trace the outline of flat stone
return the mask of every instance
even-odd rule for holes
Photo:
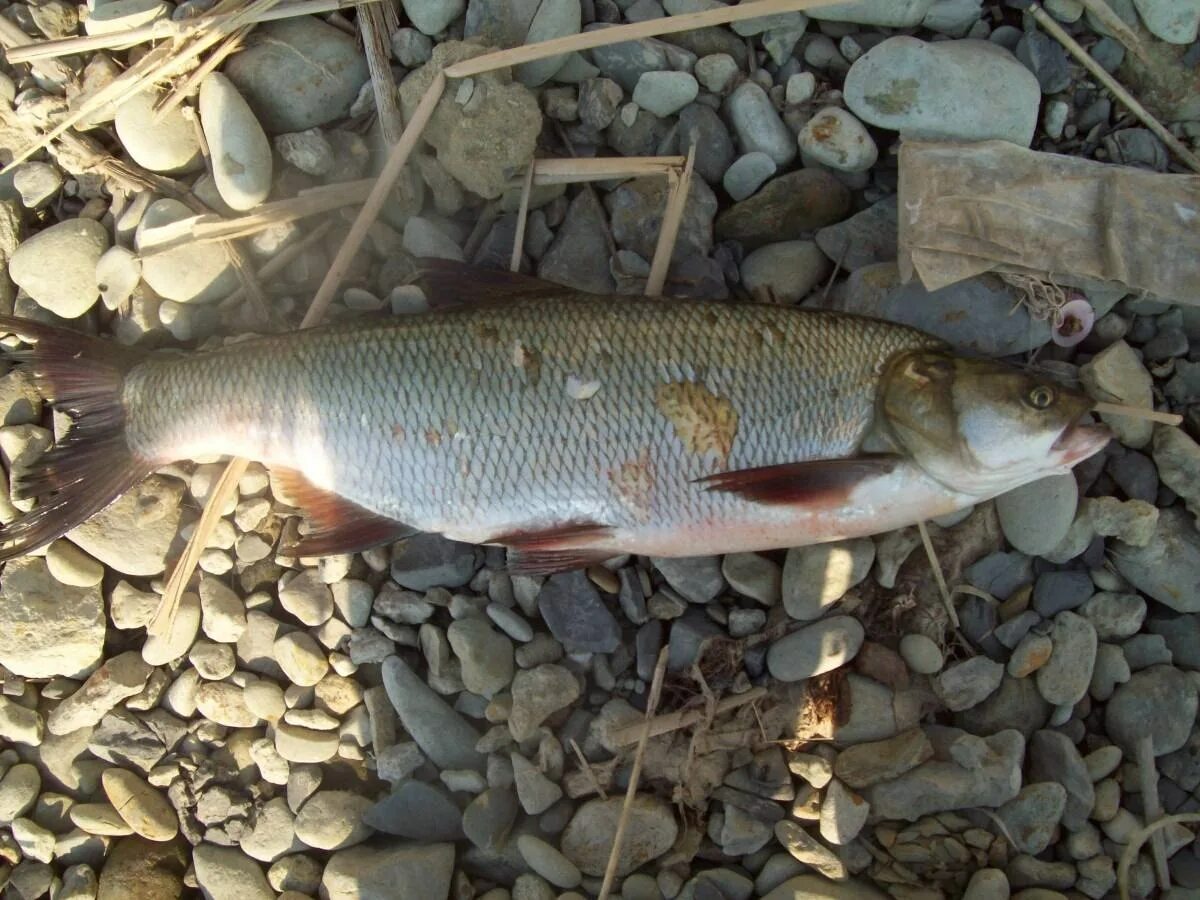
[[[1097,400],[1147,408],[1153,408],[1153,381],[1136,352],[1123,340],[1118,340],[1098,353],[1079,369],[1080,383],[1090,396]],[[1149,444],[1153,435],[1154,423],[1148,420],[1100,413],[1099,418],[1112,430],[1120,442],[1128,447],[1139,448]]]
[[[449,895],[453,873],[455,852],[452,843],[434,844],[403,844],[387,846],[359,846],[334,853],[324,868],[321,883],[322,894],[330,900],[390,900],[397,897],[443,897]]]
[[[731,206],[717,217],[715,225],[717,235],[721,238],[739,240],[750,249],[767,243],[804,238],[808,232],[839,222],[851,211],[850,191],[830,173],[813,169],[800,169],[771,179],[754,195]]]
[[[540,259],[538,266],[538,277],[563,285],[598,294],[611,293],[616,286],[609,267],[609,252],[605,233],[606,223],[603,208],[593,190],[582,190],[573,199],[568,207],[566,215],[552,242]]]
[[[279,721],[275,726],[274,745],[280,757],[289,762],[314,764],[330,760],[337,754],[338,744],[338,732],[318,730]]]
[[[1066,536],[1075,517],[1078,501],[1078,485],[1072,472],[1042,478],[996,497],[996,508],[1005,537],[1014,548],[1030,556],[1039,556],[1054,549]]]
[[[114,125],[123,148],[137,164],[152,171],[167,174],[175,174],[195,170],[201,163],[200,145],[192,122],[186,115],[182,107],[177,106],[159,118],[154,107],[164,98],[164,92],[158,89],[149,89],[136,94],[118,107],[115,114]]]
[[[1197,710],[1197,690],[1195,682],[1180,670],[1167,665],[1156,665],[1133,674],[1129,681],[1117,688],[1105,709],[1105,724],[1109,737],[1120,746],[1128,757],[1135,759],[1137,744],[1143,737],[1150,737],[1155,755],[1159,756],[1179,749],[1187,741]]]
[[[340,850],[362,842],[370,836],[373,829],[363,821],[365,813],[373,806],[368,798],[349,791],[337,790],[318,790],[305,802],[296,815],[295,822],[296,837],[309,847],[322,850]]]
[[[382,672],[384,686],[402,724],[428,758],[441,768],[483,770],[486,760],[474,748],[480,737],[472,726],[440,697],[398,656],[390,656],[383,661]]]
[[[411,779],[399,783],[391,794],[378,801],[363,814],[363,821],[377,831],[415,840],[459,840],[462,836],[462,812],[448,793],[442,787]]]
[[[416,591],[426,591],[435,587],[457,588],[466,584],[474,574],[479,563],[476,549],[470,545],[450,541],[436,534],[418,534],[397,545],[393,551],[391,566],[391,576],[400,586]]]
[[[562,789],[552,781],[536,766],[520,754],[513,752],[510,756],[515,789],[522,808],[529,815],[539,815],[544,812],[560,799],[563,793]]]
[[[97,262],[111,244],[107,230],[101,223],[90,219],[74,218],[54,224],[23,241],[9,259],[8,272],[11,279],[28,293],[38,305],[61,317],[76,318],[89,310],[100,297],[96,274]]]
[[[539,838],[528,834],[517,837],[517,844],[520,854],[535,872],[557,887],[569,889],[579,885],[582,878],[580,870],[561,853],[552,846]]]
[[[665,558],[653,557],[652,564],[666,579],[668,584],[691,603],[703,604],[713,600],[724,590],[725,582],[721,570],[721,557],[689,557]]]
[[[742,262],[740,269],[742,283],[751,294],[761,300],[787,304],[797,303],[826,279],[832,264],[814,242],[801,240],[768,244],[749,253]]]
[[[984,656],[977,656],[946,668],[935,681],[935,690],[947,708],[953,711],[967,710],[982,702],[999,688],[1004,676],[1004,666]]]
[[[594,799],[587,801],[578,808],[563,832],[560,848],[564,856],[579,868],[584,874],[596,877],[604,874],[624,799],[620,797],[611,797],[606,800]],[[629,805],[621,857],[616,868],[617,877],[622,877],[664,854],[674,843],[678,833],[678,827],[670,807],[665,801],[647,794],[637,794]]]
[[[567,650],[603,653],[612,652],[620,643],[620,628],[615,618],[601,598],[597,589],[581,570],[550,576],[543,585],[537,596],[538,608],[550,632]]]
[[[790,617],[803,621],[812,621],[824,614],[851,589],[864,581],[876,556],[872,540],[863,538],[791,549],[787,554],[783,574],[783,604]]]
[[[304,16],[259,25],[255,30],[248,46],[225,62],[223,71],[242,94],[266,131],[271,134],[295,132],[322,125],[345,116],[369,74],[365,57],[356,45],[355,38],[313,16]]]
[[[54,676],[83,677],[101,661],[105,634],[104,604],[98,587],[76,588],[61,584],[51,577],[44,560],[36,557],[23,557],[6,562],[0,582],[0,663],[14,674],[29,678],[49,678]]]
[[[919,139],[976,141],[998,139],[1028,147],[1033,137],[1042,98],[1038,80],[1009,52],[993,42],[967,39],[928,43],[901,34],[878,44],[852,64],[843,88],[846,105],[863,121]]]
[[[794,858],[816,869],[822,876],[835,882],[845,881],[848,875],[845,865],[835,853],[812,837],[797,822],[785,819],[775,823],[775,834],[777,839]]]
[[[1200,536],[1189,515],[1181,509],[1174,507],[1160,510],[1152,539],[1142,548],[1119,540],[1112,548],[1112,559],[1118,571],[1135,587],[1155,600],[1178,612],[1187,613],[1200,612]]]
[[[1042,782],[1024,786],[1017,796],[999,808],[997,815],[1015,842],[1015,849],[1022,853],[1039,854],[1049,846],[1063,813],[1066,802],[1066,791],[1061,785],[1053,782]]]
[[[52,709],[46,720],[46,727],[53,734],[64,735],[82,728],[96,725],[112,709],[124,700],[141,692],[150,678],[152,667],[146,663],[137,651],[130,651],[111,658],[95,671],[80,688]]]
[[[517,798],[512,790],[505,788],[492,788],[482,792],[471,801],[462,815],[462,830],[474,845],[485,851],[494,851],[504,846],[508,839],[519,812]]]
[[[933,756],[933,746],[920,728],[912,728],[886,740],[859,744],[845,749],[838,756],[834,764],[833,771],[842,782],[855,789],[867,788],[876,783],[893,779],[923,763]]]
[[[821,805],[820,832],[823,838],[834,845],[846,845],[857,837],[866,823],[870,811],[869,806],[862,797],[848,789],[840,781],[835,779],[829,785]]]
[[[839,262],[843,271],[851,272],[878,263],[895,261],[897,257],[897,198],[893,195],[881,200],[843,221],[822,228],[814,235],[817,244],[829,259]]]
[[[773,642],[767,654],[767,666],[773,677],[781,681],[798,681],[833,670],[851,661],[861,647],[864,632],[858,620],[848,616],[833,616],[810,624]]]
[[[273,900],[275,893],[271,888],[259,864],[237,849],[205,842],[194,848],[192,858],[197,883],[209,900]]]
[[[543,722],[557,711],[571,705],[580,695],[580,688],[575,676],[568,670],[555,664],[544,664],[532,669],[521,669],[514,676],[511,689],[512,705],[508,720],[508,727],[514,739],[520,742],[533,737]]]
[[[170,841],[178,832],[179,826],[175,811],[161,793],[129,770],[118,768],[109,768],[103,772],[102,780],[104,791],[109,801],[135,833],[151,841]]]
[[[1062,611],[1055,617],[1050,636],[1054,646],[1049,661],[1036,672],[1038,690],[1048,702],[1057,705],[1070,705],[1079,701],[1087,692],[1095,662],[1097,638],[1095,629],[1087,619],[1071,611]]]

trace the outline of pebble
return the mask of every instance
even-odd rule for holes
[[[467,689],[473,693],[490,698],[508,686],[512,679],[514,667],[512,642],[504,635],[494,630],[485,619],[475,616],[453,622],[447,630],[447,637],[460,663],[463,682]]]
[[[405,224],[403,235],[403,245],[405,250],[414,257],[425,257],[439,259],[447,259],[461,262],[465,261],[462,251],[457,244],[430,220],[420,216],[411,216]],[[437,534],[427,536],[445,542]]]
[[[368,76],[366,60],[354,38],[312,15],[262,24],[255,29],[255,39],[244,49],[230,57],[223,68],[224,73],[240,92],[267,133],[276,134],[302,131],[344,117]],[[279,85],[289,85],[289,90],[280,90]]]
[[[816,79],[814,74],[810,72],[801,72],[789,76],[785,88],[785,99],[788,104],[800,104],[805,102],[813,96],[816,90]]]
[[[1025,635],[1014,648],[1006,666],[1007,673],[1015,678],[1024,678],[1043,667],[1049,659],[1055,646],[1047,635],[1032,632]]]
[[[328,661],[315,640],[305,632],[292,632],[277,639],[274,644],[274,657],[289,680],[298,685],[307,686],[316,685],[326,674],[329,668]]]
[[[1160,425],[1155,428],[1152,444],[1153,459],[1161,482],[1194,507],[1200,506],[1200,446],[1182,429],[1174,426]]]
[[[878,158],[878,149],[874,140],[860,121],[851,113],[839,107],[830,106],[817,111],[799,132],[798,143],[800,150],[807,156],[826,166],[843,172],[863,172],[874,166]]]
[[[1177,506],[1161,510],[1151,539],[1141,548],[1119,540],[1112,548],[1111,555],[1118,572],[1136,588],[1153,599],[1178,612],[1187,613],[1200,612],[1200,546],[1200,536],[1189,515]]]
[[[188,244],[142,257],[142,275],[147,284],[163,297],[184,303],[191,302],[206,303],[224,296],[236,289],[237,278],[220,243]],[[140,251],[154,229],[163,227],[192,216],[193,212],[180,201],[168,198],[156,201],[147,209],[135,233],[135,248]]]
[[[462,812],[444,788],[409,778],[399,784],[392,793],[378,801],[363,814],[363,821],[376,831],[417,840],[456,840],[462,837]]]
[[[174,810],[161,793],[131,771],[119,768],[107,768],[102,775],[102,783],[105,795],[121,817],[135,833],[150,841],[170,841],[178,832],[179,824]]]
[[[1066,791],[1061,785],[1051,782],[1043,782],[1024,786],[1017,796],[1000,807],[996,814],[1003,823],[1015,842],[1015,849],[1020,853],[1039,854],[1049,846],[1066,805]]]
[[[862,626],[857,619],[847,616],[831,616],[790,633],[772,643],[767,654],[767,666],[772,676],[781,681],[797,681],[825,673],[846,664],[854,658],[862,644],[864,634]]]
[[[336,731],[319,730],[278,722],[275,726],[274,742],[276,751],[284,760],[294,763],[320,763],[330,760],[337,754],[339,739]]]
[[[40,745],[43,741],[45,726],[41,714],[36,710],[27,708],[5,697],[0,697],[0,737],[8,741],[34,746]]]
[[[219,72],[210,72],[201,82],[199,93],[199,113],[210,152],[214,179],[222,199],[234,211],[252,210],[266,199],[270,191],[272,174],[272,158],[271,145],[248,104],[228,77]]]
[[[517,847],[522,857],[535,872],[557,887],[567,889],[577,887],[583,878],[578,867],[551,845],[532,835],[525,834],[517,837]]]
[[[88,219],[76,218],[60,222],[42,230],[22,242],[11,255],[8,268],[9,276],[40,306],[59,316],[72,319],[81,316],[95,304],[100,295],[96,274],[97,263],[109,246],[108,232],[101,223]]]
[[[522,669],[515,674],[511,687],[512,705],[508,720],[508,727],[514,739],[520,742],[533,737],[539,727],[549,716],[573,703],[580,695],[579,684],[569,670],[555,664],[544,664],[532,669]]]
[[[1190,0],[1133,0],[1134,5],[1147,30],[1160,39],[1171,44],[1187,45],[1196,41],[1200,28],[1200,6]]]
[[[22,557],[6,563],[0,583],[0,664],[16,675],[31,678],[47,678],[55,676],[79,677],[91,671],[101,661],[105,632],[105,616],[103,600],[97,587],[77,588],[59,583],[50,575],[46,562],[38,557]]]
[[[1198,704],[1196,683],[1178,669],[1165,665],[1156,665],[1134,673],[1128,682],[1117,687],[1105,710],[1105,726],[1108,736],[1131,758],[1135,758],[1137,743],[1143,737],[1150,737],[1155,755],[1160,756],[1177,750],[1185,744],[1191,731]]]
[[[162,666],[186,656],[198,633],[201,615],[200,603],[197,595],[186,591],[181,597],[169,629],[165,634],[155,634],[147,638],[143,645],[141,653],[143,659],[152,666]]]
[[[1044,94],[1050,95],[1065,91],[1071,84],[1071,75],[1067,53],[1060,43],[1039,30],[1025,33],[1015,48],[1015,57],[1035,75]]]
[[[1032,141],[1040,109],[1041,90],[1036,77],[1007,50],[989,41],[955,40],[928,43],[901,34],[877,44],[852,65],[843,86],[845,103],[855,115],[869,124],[894,130],[914,139],[963,141],[1006,140],[1027,148]]]
[[[318,570],[308,568],[287,582],[279,591],[280,604],[301,622],[310,626],[318,626],[330,619],[334,610],[334,601],[331,587],[324,583]]]
[[[624,797],[611,797],[605,800],[597,799],[588,800],[577,809],[563,832],[560,847],[562,854],[585,874],[596,877],[604,874],[624,801]],[[673,845],[678,833],[678,827],[670,807],[665,801],[647,794],[636,794],[629,804],[621,856],[616,868],[616,876],[623,877],[667,852]]]
[[[925,733],[919,728],[911,728],[893,737],[880,741],[859,744],[847,748],[838,755],[832,771],[840,781],[857,790],[861,790],[879,782],[893,779],[923,763],[933,756],[934,748]],[[820,788],[824,784],[808,779],[814,787]]]
[[[46,720],[46,728],[52,734],[65,735],[82,728],[96,725],[111,710],[124,700],[136,695],[144,689],[152,673],[152,667],[146,663],[136,651],[129,651],[111,658],[96,670],[77,690],[51,710]]]
[[[519,811],[517,800],[513,792],[506,788],[492,788],[482,792],[471,801],[463,812],[461,827],[470,842],[482,850],[492,852],[506,845]]]
[[[1072,472],[1043,478],[996,497],[996,508],[1005,537],[1014,548],[1030,556],[1039,556],[1049,552],[1059,545],[1066,536],[1075,517],[1079,496],[1077,483]]]
[[[1153,408],[1153,380],[1135,351],[1123,340],[1118,340],[1101,351],[1079,369],[1080,384],[1093,399],[1147,408]],[[1128,447],[1139,448],[1149,444],[1153,436],[1154,424],[1148,420],[1101,413],[1099,417],[1113,431],[1120,442]]]
[[[739,240],[750,249],[771,242],[806,238],[810,231],[842,220],[850,211],[850,191],[828,172],[811,169],[801,169],[771,179],[754,195],[735,204],[718,215],[715,223],[716,233],[721,238]]]
[[[699,84],[694,76],[687,72],[669,72],[651,71],[642,74],[634,88],[632,99],[640,107],[660,117],[667,117],[675,114],[696,99],[699,89]]]
[[[486,761],[474,748],[480,737],[472,726],[429,687],[422,678],[397,656],[390,656],[383,661],[382,672],[384,686],[402,724],[428,758],[441,768],[482,770]]]
[[[895,261],[897,254],[897,198],[893,195],[881,200],[841,222],[826,226],[817,231],[815,239],[817,244],[828,257],[839,262],[843,270],[850,272],[878,263]]]
[[[409,68],[416,68],[430,59],[433,45],[430,38],[415,28],[405,28],[397,28],[392,34],[391,43],[391,48],[393,55],[400,64]]]
[[[154,172],[172,174],[188,172],[198,168],[201,162],[200,146],[194,126],[182,107],[177,106],[159,118],[154,108],[163,98],[164,92],[155,88],[137,93],[118,107],[115,113],[114,126],[123,148],[137,164]]]
[[[642,177],[625,183],[606,196],[605,204],[610,213],[613,238],[619,247],[633,251],[646,260],[653,258],[668,192],[665,180],[658,177]],[[717,198],[703,179],[692,179],[672,260],[677,264],[692,255],[708,256],[713,244],[712,222],[718,206]]]
[[[1055,616],[1050,636],[1054,646],[1049,660],[1037,672],[1037,683],[1039,691],[1046,700],[1055,705],[1074,704],[1085,695],[1092,676],[1097,645],[1096,630],[1088,620],[1071,611],[1062,611]]]
[[[722,560],[722,574],[732,589],[766,606],[772,606],[780,603],[782,592],[782,571],[779,565],[767,557],[753,553],[738,553],[725,555]]]
[[[340,850],[362,842],[370,836],[373,829],[362,821],[364,815],[373,804],[369,799],[354,792],[342,790],[319,790],[308,799],[297,813],[294,824],[296,837],[310,847],[322,850]]]
[[[783,122],[766,92],[754,81],[745,81],[734,90],[725,101],[724,111],[735,133],[743,154],[755,151],[766,153],[778,167],[786,166],[794,160],[797,154],[796,140]]]
[[[863,581],[869,572],[875,556],[874,543],[869,539],[860,539],[795,548],[788,551],[783,572],[783,604],[790,617],[802,621],[812,621],[825,613],[850,590]]]
[[[615,285],[609,266],[608,244],[605,235],[606,224],[603,207],[593,191],[584,190],[577,194],[568,207],[566,216],[552,242],[539,261],[538,277],[593,293],[611,293]]]
[[[201,578],[199,587],[202,621],[201,627],[207,637],[215,642],[231,644],[236,643],[246,629],[246,614],[244,604],[237,594],[220,580],[211,576],[206,575]]]
[[[403,587],[416,591],[426,591],[434,587],[457,588],[468,583],[479,565],[476,549],[470,545],[449,541],[436,534],[417,534],[398,545],[393,552],[390,570],[392,578]]]
[[[826,878],[836,882],[845,880],[848,874],[845,866],[841,859],[829,849],[813,838],[796,822],[784,819],[776,823],[774,829],[776,838],[792,856],[801,862],[814,868]]]
[[[696,78],[705,89],[714,94],[722,94],[726,89],[739,70],[738,62],[730,55],[726,53],[716,53],[701,57],[695,62],[694,73]]]
[[[1076,609],[1094,594],[1094,585],[1090,577],[1086,572],[1074,571],[1047,571],[1037,577],[1032,597],[1032,608],[1043,617],[1051,618],[1061,611]]]
[[[1098,640],[1103,641],[1119,640],[1130,637],[1138,632],[1146,616],[1147,606],[1146,601],[1140,595],[1133,593],[1100,592],[1093,596],[1079,608],[1079,613],[1091,622],[1097,633]]]
[[[454,845],[447,843],[428,844],[396,844],[377,846],[357,846],[334,853],[324,868],[321,883],[321,895],[329,900],[364,900],[389,897],[446,897],[450,894],[455,858]]]
[[[937,643],[930,638],[922,634],[908,634],[901,638],[898,651],[911,671],[920,674],[932,675],[940,671],[944,663],[943,653]]]
[[[845,787],[840,780],[834,779],[829,785],[821,805],[820,822],[820,833],[825,840],[836,845],[846,845],[857,837],[866,823],[870,810],[869,805],[857,794]]]
[[[549,631],[569,651],[608,653],[616,649],[620,641],[620,628],[615,618],[601,598],[599,592],[581,570],[552,576],[546,580],[537,596],[538,609]]]
[[[815,8],[808,13],[811,18],[839,23],[851,23],[896,28],[908,28],[920,24],[935,0],[846,0],[846,2],[835,3]]]
[[[276,895],[269,885],[261,868],[255,861],[237,849],[204,842],[192,850],[192,858],[195,877],[207,900],[274,900]]]
[[[947,708],[953,711],[967,710],[982,702],[999,688],[1004,675],[1004,666],[984,656],[977,656],[946,668],[935,681],[935,690]]]
[[[668,584],[691,603],[703,604],[712,601],[723,591],[725,584],[721,569],[721,557],[688,557],[666,558],[653,557],[652,564],[666,579]]]
[[[304,850],[303,844],[298,843],[295,830],[295,816],[289,808],[285,797],[276,797],[267,801],[258,812],[252,827],[239,843],[241,850],[249,856],[262,862],[273,862],[286,854],[294,853]]]
[[[805,240],[768,244],[753,251],[746,256],[740,267],[741,280],[746,289],[757,298],[785,304],[796,304],[825,280],[831,267],[830,261],[814,242]]]
[[[563,793],[562,789],[542,773],[534,764],[518,753],[513,752],[510,756],[515,789],[522,808],[529,815],[539,815],[544,812],[560,799]]]
[[[208,682],[199,686],[196,691],[195,700],[198,711],[208,719],[226,727],[235,728],[249,728],[259,724],[260,717],[247,706],[243,689],[236,685],[223,682]]]
[[[46,206],[62,187],[63,177],[60,171],[52,164],[37,162],[27,162],[19,165],[12,173],[12,184],[20,195],[22,204],[28,209],[35,210]]]
[[[27,763],[18,763],[10,767],[0,779],[0,825],[11,825],[13,821],[22,817],[34,806],[41,788],[41,777],[36,767]]]
[[[71,822],[80,829],[93,835],[119,837],[132,834],[134,832],[110,803],[77,803],[72,806],[70,812]]]
[[[778,167],[769,155],[761,151],[752,151],[737,158],[725,171],[722,180],[726,193],[735,201],[740,201],[752,196],[769,179],[777,172]]]

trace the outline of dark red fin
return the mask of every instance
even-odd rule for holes
[[[387,543],[391,543],[413,535],[418,531],[403,523],[375,514],[358,505],[335,494],[315,487],[300,472],[276,467],[273,471],[280,500],[301,510],[306,516],[310,525],[308,532],[291,538],[280,538],[279,552],[290,557],[316,557],[359,552]]]
[[[17,318],[0,316],[0,333],[18,335],[30,348],[5,352],[7,357],[19,362],[30,373],[38,392],[73,420],[63,439],[24,469],[10,473],[13,499],[37,499],[35,509],[0,527],[0,561],[16,557],[50,543],[113,502],[153,470],[153,462],[133,455],[125,438],[126,412],[121,395],[126,372],[145,359],[145,354],[74,331]]]
[[[537,294],[566,294],[570,290],[532,276],[503,270],[486,268],[450,260],[421,257],[417,260],[418,282],[425,291],[431,308],[437,309],[464,306],[493,305]]]
[[[754,502],[773,505],[834,505],[844,501],[855,487],[863,481],[890,473],[899,462],[899,456],[881,455],[844,459],[816,460],[725,472],[697,480],[706,490],[731,493]]]
[[[612,529],[602,524],[588,521],[576,521],[541,529],[519,530],[501,534],[491,539],[486,543],[503,545],[508,548],[507,572],[516,575],[547,575],[574,570],[602,562],[616,555],[612,550],[591,546],[612,536]]]

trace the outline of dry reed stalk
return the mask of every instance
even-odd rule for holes
[[[219,24],[223,14],[210,13],[182,21],[162,20],[146,25],[115,32],[49,40],[29,44],[30,36],[20,33],[23,40],[9,49],[8,57],[9,63],[31,63],[47,61],[62,56],[106,49],[120,49],[155,40],[186,38],[205,29]],[[255,13],[246,24],[257,24],[299,16],[319,14],[344,8],[380,2],[377,0],[300,0],[296,2],[282,3],[271,9]]]
[[[691,709],[669,713],[656,717],[649,722],[649,736],[653,737],[690,727],[705,721],[707,710]],[[765,688],[757,687],[743,693],[718,699],[712,709],[713,718],[717,716],[764,698],[768,692]],[[645,726],[642,722],[615,730],[612,737],[613,743],[617,746],[626,746],[637,742]]]
[[[1136,758],[1145,824],[1149,826],[1162,817],[1163,813],[1158,792],[1158,773],[1156,768],[1152,736],[1143,734],[1136,746]],[[1171,882],[1164,839],[1162,831],[1154,831],[1151,836],[1151,849],[1154,860],[1158,885],[1164,891],[1171,887]]]
[[[359,9],[357,18],[370,73],[376,108],[383,137],[388,146],[398,143],[404,128],[404,123],[399,104],[397,86],[392,72],[390,60],[391,54],[390,43],[391,27],[388,22],[387,7],[382,3],[372,3]]]
[[[399,141],[392,150],[311,304],[301,324],[301,328],[313,327],[322,319],[354,256],[361,246],[443,93],[447,79],[440,72],[426,91]],[[212,532],[248,463],[244,458],[236,457],[230,460],[207,500],[202,514],[181,558],[172,571],[152,623],[154,634],[166,634],[174,622],[180,600]]]
[[[1142,42],[1138,35],[1115,13],[1105,0],[1080,0],[1081,4],[1096,17],[1099,22],[1106,28],[1131,52],[1144,61],[1148,58]]]
[[[590,763],[585,756],[576,740],[572,737],[570,744],[580,766],[581,770],[601,800],[607,800],[607,795],[604,789],[600,783]]]
[[[677,15],[587,32],[507,49],[461,61],[444,70],[448,78],[468,77],[553,56],[634,40],[787,12],[795,12],[834,4],[841,0],[757,0],[739,5]]]
[[[279,273],[290,263],[326,236],[333,226],[333,221],[325,221],[320,224],[301,240],[286,246],[265,263],[255,274],[258,279],[267,279]],[[216,306],[223,307],[241,300],[245,295],[245,288],[239,288],[219,302]]]
[[[33,60],[20,60],[15,58],[23,47],[27,46],[30,39],[16,23],[6,18],[0,17],[0,46],[5,47],[5,55],[9,63],[29,62],[35,73],[55,83],[68,84],[75,80],[75,75],[68,65],[55,59]]]
[[[1158,136],[1180,160],[1195,172],[1200,173],[1200,159],[1184,145],[1130,93],[1106,71],[1053,19],[1035,1],[1029,8],[1030,13],[1042,27],[1065,47],[1086,69],[1148,128]]]
[[[1183,419],[1181,415],[1145,408],[1106,402],[1096,402],[1093,407],[1094,411],[1105,414],[1148,420],[1157,423],[1177,426],[1182,424]]]
[[[538,160],[531,160],[525,176],[515,229],[513,249],[510,259],[510,271],[515,272],[519,271],[523,247],[531,193],[533,184],[535,169],[538,164]]]
[[[660,651],[654,671],[643,722],[640,726],[640,733],[627,788],[614,836],[599,895],[599,900],[607,900],[611,892],[619,863],[625,833],[633,801],[636,795],[646,748],[650,735],[650,726],[660,699],[666,670],[669,648],[665,646]]]
[[[953,602],[953,596],[949,590],[938,558],[925,522],[919,521],[917,525],[924,549],[931,566],[943,605],[955,630],[959,629],[960,623]]]
[[[662,156],[655,157],[548,158],[536,160],[533,184],[543,185],[613,180],[648,176],[665,176],[678,172],[687,163],[684,156]]]
[[[155,122],[159,122],[172,110],[178,107],[188,97],[196,93],[203,78],[212,72],[233,53],[243,49],[245,38],[254,26],[246,25],[226,38],[191,72],[172,87],[170,91],[155,104]]]
[[[694,164],[695,146],[690,147],[683,173],[675,174],[673,170],[668,176],[671,181],[671,190],[668,197],[644,293],[648,296],[660,296],[664,289],[666,278],[689,193]]]

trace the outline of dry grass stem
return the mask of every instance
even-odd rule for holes
[[[639,737],[627,788],[599,894],[599,900],[607,900],[611,892],[621,856],[622,847],[631,807],[637,791],[646,748],[650,735],[650,726],[660,699],[667,666],[669,648],[664,646],[660,651],[652,678],[644,719],[640,726],[641,733]]]
[[[513,249],[510,260],[510,271],[519,272],[530,200],[535,170],[537,164],[537,160],[531,160],[525,176],[515,229]]]
[[[679,171],[686,164],[686,158],[681,156],[663,156],[657,157],[548,158],[535,160],[534,184],[541,185],[622,179],[659,175],[666,176]]]
[[[835,4],[841,0],[758,0],[737,5],[667,17],[591,31],[498,51],[459,62],[444,70],[448,78],[461,78],[562,54],[624,42],[781,13],[798,11]]]
[[[1107,29],[1131,52],[1143,60],[1147,58],[1141,39],[1112,9],[1105,0],[1080,0],[1081,4],[1096,17],[1099,22]]]
[[[109,33],[57,39],[29,43],[29,36],[20,32],[21,42],[12,46],[7,54],[9,63],[37,63],[63,56],[105,49],[120,49],[155,40],[184,38],[221,24],[221,19],[229,14],[210,14],[180,21],[162,20],[146,25]],[[376,3],[380,0],[298,0],[298,2],[281,3],[272,9],[256,11],[246,24],[255,24],[299,16],[312,15],[360,5]]]
[[[388,22],[387,10],[391,7],[384,3],[377,2],[366,5],[359,9],[357,18],[370,73],[376,108],[384,141],[390,146],[398,142],[405,127],[399,104],[399,95],[391,67],[390,39],[392,28]]]
[[[1195,172],[1200,173],[1200,160],[1134,97],[1090,56],[1087,51],[1035,2],[1029,8],[1029,12],[1044,29],[1064,46],[1088,71],[1147,127],[1157,135],[1179,159]]]
[[[585,776],[601,800],[607,800],[607,794],[596,775],[590,763],[586,758],[576,740],[572,737],[570,744],[580,766],[580,770]]]
[[[956,631],[960,628],[960,624],[947,583],[925,522],[919,521],[917,525],[925,551],[929,561],[942,601],[951,623]]]
[[[1153,748],[1153,739],[1148,735],[1143,735],[1138,741],[1136,748],[1136,757],[1145,823],[1151,825],[1161,818],[1163,814],[1158,793],[1158,774],[1155,764],[1155,756]],[[1158,885],[1164,891],[1171,887],[1164,837],[1161,831],[1154,831],[1151,836],[1151,849],[1154,860]]]
[[[6,18],[0,17],[0,43],[5,49],[5,55],[9,63],[30,62],[32,69],[41,76],[56,83],[69,84],[76,77],[68,65],[55,59],[29,60],[19,60],[15,58],[19,53],[20,49],[28,45],[30,38],[16,23]]]
[[[1117,886],[1120,900],[1130,900],[1129,879],[1129,870],[1146,840],[1162,829],[1173,824],[1192,824],[1200,822],[1200,813],[1185,813],[1165,816],[1133,833],[1120,857],[1117,869]]]
[[[1105,414],[1148,420],[1157,423],[1177,426],[1182,424],[1183,417],[1177,414],[1145,408],[1106,402],[1096,402],[1093,407],[1094,411]]]
[[[159,122],[172,110],[178,107],[188,97],[196,93],[203,78],[212,72],[233,53],[242,49],[244,39],[252,29],[254,25],[247,25],[225,38],[191,73],[176,83],[168,93],[159,99],[155,106],[155,122]]]
[[[676,176],[673,172],[667,176],[672,180],[672,188],[668,196],[665,210],[647,280],[645,294],[649,296],[660,296],[663,291],[670,262],[675,246],[689,192],[695,157],[695,145],[689,151],[683,171]]]
[[[690,727],[704,722],[708,711],[700,709],[691,709],[673,712],[658,716],[649,721],[649,736],[653,737]],[[768,692],[766,688],[757,687],[740,694],[724,697],[716,702],[712,712],[715,717],[766,697]],[[613,742],[619,746],[627,746],[637,742],[645,726],[642,722],[613,731]]]
[[[255,274],[258,279],[271,278],[325,237],[335,224],[331,221],[325,221],[320,224],[301,240],[286,246],[265,263]],[[237,302],[245,296],[244,288],[239,288],[219,302],[218,306],[224,307]]]

